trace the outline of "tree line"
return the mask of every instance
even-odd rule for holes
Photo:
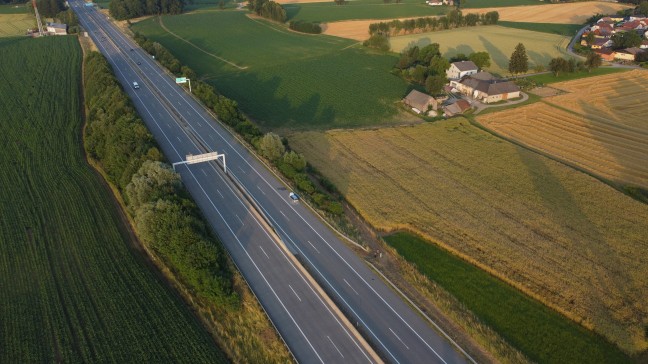
[[[123,20],[148,15],[173,14],[179,14],[183,12],[185,3],[184,0],[110,0],[109,9],[111,16],[118,20]]]
[[[469,13],[464,16],[460,10],[452,10],[445,15],[440,17],[423,17],[414,19],[400,20],[396,19],[388,22],[373,23],[369,25],[369,35],[380,34],[386,36],[391,36],[414,33],[415,32],[427,32],[439,30],[445,30],[458,27],[484,25],[495,25],[499,20],[499,13],[495,11],[482,14],[477,14]]]
[[[87,154],[101,166],[110,182],[115,185],[125,201],[128,212],[134,220],[138,236],[146,246],[155,253],[174,274],[197,297],[225,309],[238,309],[239,299],[233,289],[232,274],[223,248],[207,227],[198,209],[183,186],[178,175],[167,165],[152,136],[138,115],[114,76],[111,68],[102,55],[97,52],[91,52],[84,62],[84,89],[87,112],[87,125],[85,131],[84,144]]]
[[[282,23],[286,22],[287,18],[286,12],[284,8],[278,3],[274,1],[270,0],[249,0],[248,5],[248,9],[252,11],[256,14],[262,17]]]
[[[287,178],[293,182],[299,191],[305,193],[316,206],[323,211],[335,216],[342,215],[343,211],[342,205],[332,196],[338,194],[333,185],[310,166],[302,155],[290,150],[287,140],[273,133],[263,133],[240,109],[237,102],[219,94],[213,86],[197,79],[196,74],[191,68],[183,65],[165,48],[158,43],[149,41],[144,35],[136,33],[134,39],[141,47],[154,56],[165,67],[177,76],[189,77],[192,81],[193,94],[200,99],[204,105],[214,112],[221,121],[230,127],[246,141],[255,148],[258,153],[269,161]],[[315,175],[315,181],[309,177]]]

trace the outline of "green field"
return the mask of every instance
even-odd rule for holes
[[[423,46],[432,43],[439,43],[444,56],[450,57],[459,53],[468,54],[479,51],[487,51],[491,58],[491,67],[487,67],[488,71],[504,75],[508,74],[508,61],[516,45],[521,42],[525,45],[529,61],[530,72],[535,65],[540,64],[546,66],[552,58],[560,56],[569,57],[565,49],[570,39],[569,37],[526,30],[509,28],[498,26],[482,26],[480,27],[468,27],[449,30],[394,37],[390,39],[392,50],[399,52],[414,45]]]
[[[554,34],[571,37],[575,35],[580,28],[583,26],[579,24],[564,24],[542,23],[513,22],[503,21],[499,21],[498,25],[510,28],[522,29],[527,30],[547,33]]]
[[[541,5],[550,3],[549,1],[535,0],[461,0],[461,7],[465,12],[472,8],[478,8],[501,7],[519,6],[530,5]]]
[[[243,110],[262,126],[269,128],[290,128],[294,129],[346,127],[382,124],[412,120],[412,116],[402,113],[395,103],[408,92],[408,83],[388,72],[397,60],[393,55],[373,54],[357,46],[351,40],[321,35],[307,35],[291,32],[282,27],[259,20],[251,20],[241,11],[219,11],[163,17],[164,25],[179,36],[191,42],[195,47],[167,33],[154,18],[134,24],[133,29],[164,45],[184,64],[189,65],[224,95],[238,101]]]
[[[395,0],[386,5],[382,0],[353,0],[344,5],[336,5],[333,1],[317,3],[291,4],[284,4],[289,20],[296,20],[320,22],[330,22],[348,20],[373,19],[386,19],[408,17],[420,17],[442,15],[450,11],[453,7],[443,6],[430,6],[419,0],[405,0],[397,4]]]
[[[529,76],[528,78],[536,82],[536,84],[549,84],[557,82],[568,81],[583,78],[603,75],[628,71],[630,69],[624,68],[612,68],[607,67],[601,68],[594,69],[590,72],[584,71],[580,72],[568,73],[562,73],[557,76],[555,76],[551,73]]]
[[[0,363],[67,362],[158,362],[226,362],[226,358],[184,303],[134,248],[108,189],[86,163],[82,152],[80,88],[81,50],[75,37],[48,37],[37,39],[0,39],[0,110],[4,110],[0,122],[0,143],[4,146],[0,158],[0,289],[2,296],[0,303]]]
[[[631,361],[620,350],[601,337],[569,320],[493,276],[431,243],[407,233],[398,233],[385,238],[388,244],[395,248],[401,256],[415,265],[421,273],[425,275],[448,291],[514,346],[522,351],[532,360],[539,363],[622,363]]]
[[[15,4],[13,5],[4,5],[0,6],[0,37],[7,37],[23,35],[27,33],[27,29],[35,26],[35,17],[27,11],[28,9],[24,4]]]

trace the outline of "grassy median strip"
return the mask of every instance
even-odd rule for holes
[[[397,233],[384,238],[386,242],[397,250],[399,254],[417,267],[419,271],[451,293],[462,303],[513,345],[533,360],[542,363],[622,363],[631,361],[620,350],[599,336],[571,321],[495,277],[433,244],[409,233]]]

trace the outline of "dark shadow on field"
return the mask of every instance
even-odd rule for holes
[[[450,58],[457,55],[458,54],[463,54],[467,56],[474,52],[473,48],[468,45],[464,44],[460,44],[453,48],[449,48],[444,54],[444,56]]]
[[[597,320],[602,311],[610,310],[611,305],[618,308],[616,315],[621,311],[632,310],[633,319],[643,317],[636,307],[641,301],[641,282],[634,281],[627,269],[627,257],[623,257],[618,247],[611,246],[611,242],[606,239],[605,234],[587,215],[578,205],[583,204],[582,197],[577,201],[573,196],[573,192],[580,192],[578,186],[570,186],[576,190],[570,191],[548,166],[550,160],[536,153],[516,146],[521,163],[526,167],[538,194],[547,210],[550,217],[561,230],[556,232],[537,230],[538,238],[551,243],[551,248],[544,250],[532,251],[532,258],[543,260],[556,268],[558,275],[576,282],[573,286],[582,292],[580,299],[585,299],[589,302],[575,302],[576,298],[566,295],[562,292],[548,292],[554,302],[569,312],[575,307],[589,307],[592,312],[598,312],[598,316],[586,315],[595,329],[606,330],[619,340],[631,342],[632,338],[628,331],[612,333],[607,323]],[[617,298],[612,304],[601,299],[602,295]],[[581,271],[574,271],[573,267],[579,267]],[[551,237],[561,237],[563,242]],[[618,299],[622,300],[622,304],[618,303]]]
[[[298,15],[301,10],[301,6],[297,4],[286,4],[282,5],[286,12],[286,14],[287,20],[291,20]]]
[[[526,50],[529,60],[529,67],[530,69],[535,66],[540,65],[547,67],[549,63],[553,57],[547,53],[546,52],[542,53],[542,54],[533,50],[528,49]]]
[[[334,109],[330,106],[322,106],[321,95],[317,91],[313,90],[297,103],[284,96],[276,96],[282,83],[282,78],[277,76],[264,80],[258,77],[255,73],[247,72],[239,72],[208,81],[220,92],[237,101],[244,112],[250,116],[255,122],[265,129],[284,128],[297,129],[317,129],[333,126],[336,116]],[[226,86],[237,84],[254,85],[254,89],[244,89]],[[227,82],[220,83],[224,78]]]
[[[497,66],[504,70],[508,69],[509,56],[500,51],[498,47],[494,44],[484,37],[480,35],[478,38],[482,43],[487,51],[490,55],[493,64],[494,62]]]

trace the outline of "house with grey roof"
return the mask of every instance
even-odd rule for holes
[[[460,61],[451,63],[449,68],[446,73],[448,79],[459,79],[465,76],[471,75],[477,73],[479,69],[472,61]]]
[[[66,35],[67,33],[67,24],[49,22],[46,24],[47,28],[47,32],[51,35]]]
[[[437,110],[438,106],[437,100],[429,95],[423,93],[416,90],[412,90],[402,101],[405,104],[412,108],[415,112],[419,113],[423,112],[424,113],[428,111],[428,109]]]
[[[487,72],[480,72],[464,77],[459,80],[451,81],[449,84],[463,94],[485,103],[491,103],[520,97],[520,89],[514,82],[495,78],[493,75]]]

